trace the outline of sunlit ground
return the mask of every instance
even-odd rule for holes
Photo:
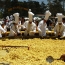
[[[61,60],[55,60],[51,63],[47,62],[46,59],[48,56],[51,56],[56,59],[61,58],[59,57],[63,54],[65,54],[65,40],[60,40],[56,39],[58,40],[50,39],[45,39],[35,38],[33,39],[22,39],[24,40],[20,39],[6,39],[5,41],[1,39],[0,41],[0,45],[10,45],[14,46],[12,45],[28,46],[29,48],[29,49],[26,47],[22,47],[18,48],[20,47],[15,48],[11,47],[13,48],[7,47],[6,48],[4,47],[5,48],[0,47],[0,51],[3,51],[1,52],[0,53],[0,62],[4,62],[5,63],[6,62],[10,64],[11,65],[65,65],[65,62]],[[5,51],[2,50],[3,48],[4,50]]]

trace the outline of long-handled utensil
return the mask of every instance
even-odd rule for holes
[[[62,56],[58,59],[54,59],[52,56],[48,56],[46,59],[47,62],[51,63],[55,60],[61,60],[65,62],[65,54],[61,55]]]

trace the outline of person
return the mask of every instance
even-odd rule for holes
[[[65,26],[65,17],[64,18],[63,16],[62,21]]]
[[[9,21],[10,20],[9,16],[6,16],[6,20]]]
[[[21,24],[23,25],[25,21],[24,17],[22,15]]]
[[[21,31],[24,31],[23,27],[22,27],[25,21],[25,19],[22,15],[21,22]]]
[[[13,19],[13,15],[10,15],[10,21],[14,20]]]
[[[38,31],[37,26],[38,28],[39,21],[40,21],[38,17],[36,17],[34,18],[34,22],[36,25],[36,31]]]
[[[4,30],[4,29],[1,25],[0,23],[0,38],[2,38],[2,32],[5,36],[6,34],[6,30]]]
[[[51,19],[48,19],[46,23],[47,23],[47,27],[50,32],[52,30],[52,26],[53,24]]]
[[[7,28],[6,23],[5,25],[4,20],[1,25],[3,29],[7,32]],[[7,35],[7,33],[5,35],[2,31],[2,37],[8,36]]]
[[[19,18],[19,13],[15,13],[12,15],[16,18],[15,19],[11,25],[10,26],[10,31],[9,36],[17,36],[18,34],[19,33],[20,33],[18,26]]]
[[[21,18],[19,17],[18,27],[21,32]]]
[[[57,22],[58,21],[55,26],[54,29],[54,33],[56,37],[65,37],[65,26],[62,21],[63,14],[62,13],[57,13],[56,15],[58,18]]]
[[[50,20],[49,18],[46,23],[47,23],[47,27],[49,27],[52,22],[51,18]]]
[[[29,19],[29,20],[24,22],[24,27],[23,27],[25,30],[24,34],[25,36],[29,35],[30,36],[34,36],[34,35],[36,31],[36,25],[33,21],[33,18],[34,14],[32,12],[28,11]]]
[[[3,21],[1,25],[4,30],[7,31],[7,27],[5,23]]]
[[[44,37],[42,36],[46,36],[46,32],[47,24],[46,23],[49,17],[50,15],[51,17],[51,14],[49,10],[45,12],[45,18],[40,21],[38,25],[38,28],[39,36]]]

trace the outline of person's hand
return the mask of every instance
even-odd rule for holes
[[[59,34],[57,35],[60,35],[60,31]]]
[[[26,28],[23,29],[26,30]]]
[[[17,36],[17,33],[14,33],[15,36]]]

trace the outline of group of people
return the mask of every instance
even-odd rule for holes
[[[42,19],[38,22],[38,19],[35,19],[34,21],[33,15],[34,17],[34,13],[30,11],[32,10],[30,9],[29,8],[28,15],[28,19],[25,20],[23,16],[22,19],[19,17],[19,13],[14,13],[14,14],[10,16],[10,19],[7,15],[6,20],[6,26],[4,21],[0,21],[1,25],[0,23],[0,37],[2,37],[2,31],[6,36],[8,27],[10,30],[9,36],[17,36],[19,33],[20,35],[21,29],[24,30],[24,36],[34,36],[37,30],[39,34],[39,36],[43,37],[46,36],[46,30],[49,30],[47,24],[47,22],[49,18],[50,15],[51,17],[51,13],[48,9],[45,13],[45,15],[44,19]],[[54,33],[56,37],[65,37],[65,25],[62,21],[63,15],[62,13],[58,13],[56,14],[57,18],[57,21],[54,27]],[[37,21],[38,23],[35,22]]]

